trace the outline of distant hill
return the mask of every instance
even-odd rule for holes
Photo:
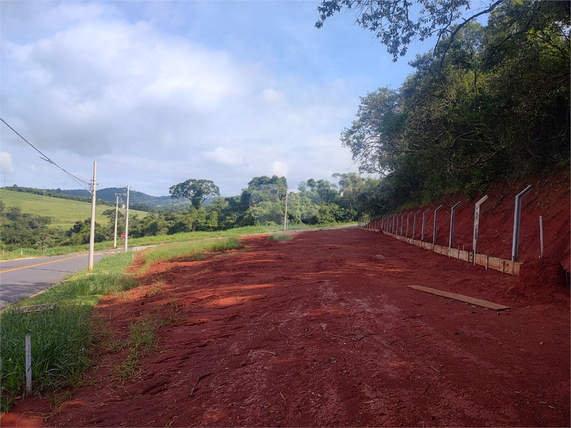
[[[133,190],[130,190],[129,195],[130,209],[145,211],[177,211],[188,210],[190,207],[190,201],[183,199],[173,199],[169,196],[161,196],[157,197]],[[27,193],[64,199],[68,199],[86,202],[91,202],[91,195],[86,189],[42,189],[14,186],[5,186],[3,189],[13,191]],[[114,206],[116,199],[116,194],[122,194],[122,203],[126,203],[126,188],[116,188],[111,188],[97,189],[96,195],[98,202]],[[216,198],[210,198],[205,201],[203,205],[211,205]]]
[[[186,210],[190,208],[190,201],[183,199],[173,199],[169,196],[153,196],[137,191],[131,190],[129,193],[130,206],[136,209],[144,210],[146,205],[147,209],[160,211],[162,210],[175,211]],[[97,190],[97,198],[114,203],[116,199],[115,194],[119,194],[126,195],[126,188],[106,188]],[[64,194],[73,196],[90,197],[90,193],[83,189],[67,190],[62,190],[56,190]],[[205,201],[203,205],[211,205],[216,198],[210,198]],[[123,197],[123,203],[126,199],[126,196]]]
[[[143,210],[145,208],[155,210],[160,210],[166,208],[176,208],[177,210],[188,209],[190,202],[183,200],[179,200],[173,199],[169,196],[163,196],[157,197],[133,190],[130,190],[129,195],[130,207]],[[97,190],[97,198],[114,203],[116,200],[116,194],[121,194],[124,203],[126,200],[126,188],[106,188]],[[57,191],[67,195],[85,197],[90,197],[90,194],[84,189],[63,190],[59,189]]]
[[[50,191],[46,190],[46,195],[29,192],[20,191],[21,188],[15,189],[10,187],[0,189],[0,199],[3,207],[16,207],[20,209],[22,213],[29,213],[41,216],[51,217],[52,221],[50,227],[67,230],[73,226],[76,221],[81,221],[91,216],[91,200],[71,199],[73,198],[82,198],[78,196],[64,195],[70,198],[55,197],[47,195]],[[113,204],[103,204],[99,200],[96,205],[96,222],[107,225],[109,221],[108,217],[103,215],[104,210],[113,209]],[[145,217],[148,213],[132,209],[129,215],[137,215],[141,218]]]

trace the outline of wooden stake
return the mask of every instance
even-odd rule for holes
[[[32,369],[31,365],[32,361],[31,352],[31,335],[26,335],[25,340],[25,351],[26,385],[26,391],[28,398],[32,393]]]
[[[543,258],[544,250],[543,230],[543,227],[542,216],[539,216],[540,235],[540,258]]]

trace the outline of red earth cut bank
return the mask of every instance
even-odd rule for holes
[[[102,355],[82,386],[70,398],[57,403],[37,397],[16,405],[2,420],[2,426],[471,426],[570,426],[570,332],[569,289],[559,283],[535,288],[517,278],[420,249],[379,233],[354,228],[296,234],[291,242],[274,242],[263,236],[244,239],[244,248],[200,260],[156,264],[139,281],[141,286],[123,294],[106,296],[97,307],[95,316],[108,322],[115,341],[126,340],[130,324],[144,316],[163,319],[158,347],[141,360],[141,365],[131,379],[119,379],[117,369],[126,359],[126,350],[101,346]],[[418,285],[482,299],[510,307],[500,312],[415,290],[407,286]]]

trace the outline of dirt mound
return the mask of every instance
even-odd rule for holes
[[[524,263],[521,267],[520,276],[518,280],[510,291],[529,297],[555,297],[564,293],[568,295],[569,289],[566,284],[565,273],[563,267],[559,261],[544,258]]]

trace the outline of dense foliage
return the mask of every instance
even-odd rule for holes
[[[47,189],[41,189],[25,187],[21,187],[16,185],[3,187],[5,189],[17,192],[29,193],[33,194],[62,199],[72,200],[91,203],[92,198],[89,196],[89,192],[84,191],[87,195],[76,195],[65,193],[60,189],[53,190]],[[109,201],[98,198],[97,201],[98,204],[107,205],[112,205]]]
[[[369,205],[364,209],[369,213],[381,213],[395,209],[405,203],[423,203],[455,191],[464,191],[469,197],[490,182],[506,177],[515,178],[566,164],[569,160],[570,123],[569,46],[570,21],[567,9],[556,3],[521,0],[498,5],[485,27],[475,22],[466,23],[455,35],[454,39],[444,39],[430,52],[410,63],[415,69],[399,90],[381,88],[363,98],[353,125],[341,133],[342,144],[350,149],[355,160],[359,161],[361,171],[380,174],[383,178],[373,186]]]
[[[547,2],[556,3],[550,7],[558,9],[559,13],[568,14],[571,8],[571,1],[567,0],[482,0],[478,2],[473,2],[469,0],[322,0],[318,7],[319,19],[315,25],[318,29],[324,26],[325,21],[344,9],[351,11],[356,15],[356,24],[369,31],[384,45],[395,61],[406,54],[409,45],[415,40],[423,41],[435,35],[439,41],[448,38],[444,51],[448,50],[456,35],[465,26],[482,17],[494,14],[508,13],[513,15],[519,13],[523,4],[533,15]],[[504,22],[510,31],[517,31],[522,24],[516,20]]]
[[[218,192],[217,187],[210,181],[191,180],[172,187],[172,194],[192,200],[190,207],[181,211],[150,213],[142,218],[129,214],[129,237],[136,238],[199,231],[225,230],[237,227],[260,225],[280,225],[284,223],[287,194],[288,204],[287,219],[290,226],[305,224],[314,225],[325,223],[345,222],[357,219],[362,203],[357,191],[364,188],[367,181],[352,173],[333,175],[339,179],[340,188],[326,180],[309,179],[299,185],[299,192],[288,192],[286,177],[254,177],[239,196],[214,199],[212,203],[203,205],[204,199]],[[26,248],[40,249],[55,246],[80,245],[89,243],[90,219],[79,220],[66,232],[49,226],[55,219],[22,212],[17,207],[6,207],[0,202],[0,248],[7,250]],[[95,243],[114,240],[115,207],[102,212],[109,220],[106,225],[95,222]],[[118,210],[117,235],[124,233],[125,219],[122,210]],[[196,190],[190,187],[204,184],[205,188]]]
[[[194,208],[198,210],[201,208],[202,204],[207,198],[215,196],[220,196],[219,188],[210,180],[198,179],[189,179],[170,187],[169,192],[173,199],[185,198],[189,200]]]

